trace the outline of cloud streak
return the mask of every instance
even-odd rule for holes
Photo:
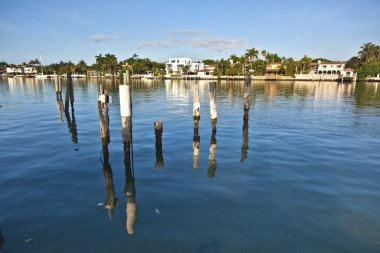
[[[207,48],[213,50],[220,52],[225,50],[232,49],[241,48],[239,47],[247,46],[249,42],[247,39],[241,39],[221,38],[210,38],[206,39],[199,38],[191,40],[191,45],[199,47]]]
[[[200,34],[207,32],[207,30],[199,29],[169,29],[166,31],[174,35],[183,35],[192,36]]]
[[[157,49],[167,49],[176,47],[179,43],[178,41],[173,39],[168,39],[170,40],[154,41],[143,41],[138,43],[137,46],[138,49],[150,48]]]
[[[98,35],[92,35],[88,36],[88,38],[90,41],[97,42],[113,42],[118,40],[119,38],[118,36],[112,35],[96,34]]]

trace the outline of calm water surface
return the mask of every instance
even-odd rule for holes
[[[193,131],[193,81],[138,81],[133,84],[133,158],[134,182],[126,180],[119,105],[118,84],[114,81],[74,80],[74,110],[65,115],[62,104],[57,100],[54,80],[13,79],[0,79],[0,174],[0,228],[3,238],[0,252],[223,252],[380,252],[380,88],[378,84],[346,84],[307,82],[252,82],[249,119],[244,125],[243,116],[244,82],[222,82],[217,84],[218,121],[216,135],[212,136],[207,82],[200,82],[201,119],[199,126],[199,159],[197,169],[192,142],[198,140]],[[110,137],[108,164],[105,160],[106,154],[102,147],[97,106],[97,93],[101,82],[113,98],[109,106]],[[156,119],[164,122],[162,141],[162,161],[157,161],[153,123]],[[125,189],[132,186],[136,191],[134,204],[127,211]],[[134,234],[129,234],[126,228],[127,217],[133,220],[135,206]],[[114,199],[114,205],[105,208],[104,203]],[[61,95],[65,99],[65,83]]]

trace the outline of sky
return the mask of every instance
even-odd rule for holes
[[[301,58],[305,55],[315,58],[321,57],[333,60],[346,60],[356,55],[362,44],[369,42],[380,44],[380,0],[302,0],[272,1],[240,0],[201,0],[180,1],[116,0],[99,1],[95,0],[0,0],[0,61],[15,63],[27,62],[42,56],[44,64],[70,60],[75,63],[83,59],[89,64],[95,63],[95,55],[108,53],[115,54],[120,61],[130,57],[135,53],[140,57],[163,62],[172,57],[188,57],[194,60],[227,58],[232,54],[242,55],[250,47],[287,57]]]

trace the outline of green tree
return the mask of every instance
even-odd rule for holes
[[[362,61],[367,62],[372,61],[370,60],[380,59],[379,56],[380,58],[379,46],[369,42],[370,43],[366,43],[361,46],[361,50],[358,53],[359,57]]]
[[[87,71],[88,66],[87,66],[86,62],[82,59],[83,60],[80,60],[76,66],[75,71],[76,72],[82,74],[86,73]]]
[[[217,63],[218,62],[212,59],[206,59],[202,61],[205,65],[216,65]]]
[[[312,61],[312,59],[306,55],[304,55],[304,56],[300,61],[301,66],[303,74],[304,73],[308,73],[310,70],[310,64]]]

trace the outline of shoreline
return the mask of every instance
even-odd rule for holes
[[[244,76],[223,76],[215,77],[217,76],[201,77],[197,76],[165,77],[156,77],[148,76],[150,77],[138,76],[131,76],[132,79],[138,80],[142,79],[153,80],[208,80],[213,81],[211,80],[219,81],[217,80],[236,81],[243,81],[247,78]],[[341,77],[335,78],[337,77],[329,78],[322,77],[317,78],[305,77],[298,77],[298,78],[290,76],[251,76],[251,80],[262,81],[304,81],[319,82],[323,81],[336,82],[342,82]],[[113,77],[95,76],[85,77],[81,76],[82,77],[73,77],[73,79],[119,79],[118,75]],[[58,77],[37,78],[32,76],[0,76],[0,78],[30,78],[44,80],[48,79],[53,80]],[[351,82],[361,81],[368,82],[380,82],[380,78],[369,78],[362,80],[343,80],[344,83]],[[63,76],[59,78],[67,78]]]

